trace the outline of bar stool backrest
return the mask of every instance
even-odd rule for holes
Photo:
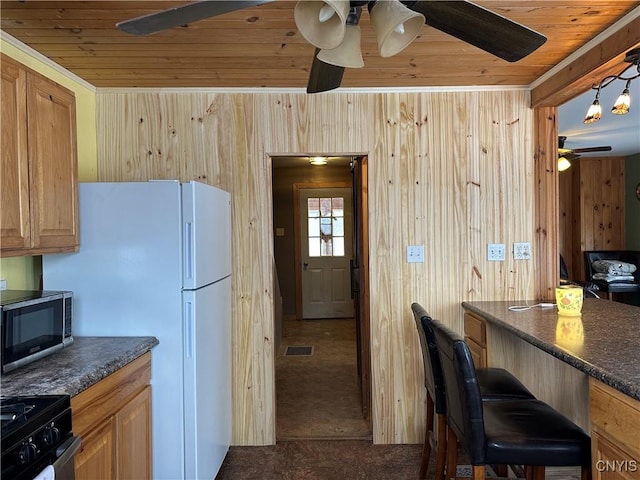
[[[459,440],[464,443],[473,465],[484,465],[484,443],[485,437],[482,398],[470,350],[462,338],[457,334],[438,321],[434,320],[431,323],[434,332],[439,352],[446,394],[447,414],[447,420],[449,425],[454,431]]]
[[[434,333],[430,324],[433,320],[424,308],[416,302],[411,305],[419,336],[423,359],[425,378],[425,386],[431,397],[434,400],[436,413],[441,414],[446,413],[446,403],[442,370]]]

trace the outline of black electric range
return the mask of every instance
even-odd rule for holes
[[[69,395],[0,397],[1,439],[1,479],[32,479],[46,467],[55,463],[64,453],[75,439],[72,432],[72,421]]]

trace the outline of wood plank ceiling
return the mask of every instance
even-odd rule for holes
[[[116,22],[186,3],[177,1],[4,1],[0,2],[1,29],[97,87],[305,87],[314,50],[297,31],[293,18],[294,1],[279,1],[226,14],[145,37],[138,37],[124,33],[115,28]],[[473,85],[528,85],[603,30],[640,5],[640,1],[622,0],[477,0],[479,4],[546,35],[549,39],[539,50],[517,63],[508,63],[426,25],[416,40],[400,54],[390,58],[381,58],[377,52],[377,45],[366,12],[361,20],[364,69],[347,69],[342,85],[346,87],[405,87]]]

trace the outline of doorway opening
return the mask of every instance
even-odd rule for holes
[[[370,349],[368,303],[368,267],[366,174],[367,158],[361,155],[329,156],[327,165],[310,166],[308,156],[272,156],[272,181],[274,252],[274,276],[276,296],[276,439],[371,439]],[[290,347],[307,347],[311,355],[298,356],[284,355]]]

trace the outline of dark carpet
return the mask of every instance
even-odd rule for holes
[[[257,447],[231,447],[216,480],[353,480],[357,479],[370,480],[418,480],[422,445],[373,445],[370,441],[348,440],[307,440],[305,441],[280,441],[275,446]],[[434,463],[432,460],[428,478],[433,478]]]

